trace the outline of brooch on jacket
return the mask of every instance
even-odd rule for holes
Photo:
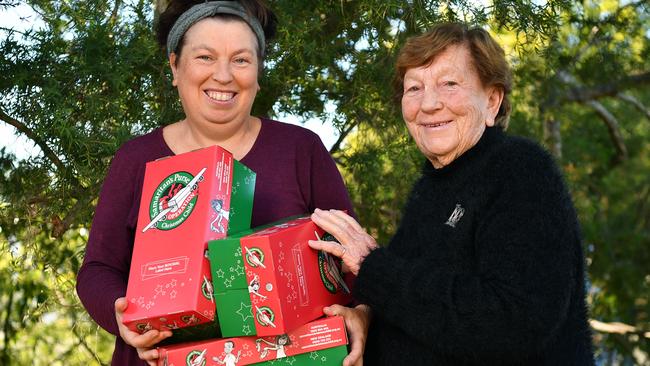
[[[456,206],[454,210],[450,216],[445,224],[455,228],[456,225],[460,220],[464,214],[465,210],[460,204],[456,204]]]

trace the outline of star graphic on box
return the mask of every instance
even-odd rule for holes
[[[231,287],[232,285],[232,281],[230,279],[226,279],[225,281],[224,279],[224,286],[227,287]]]
[[[285,359],[285,363],[289,364],[290,365],[294,365],[292,364],[296,361],[295,357],[288,357]]]
[[[175,299],[177,294],[176,290],[172,290],[170,293],[170,299]]]
[[[246,321],[249,317],[252,318],[252,307],[251,305],[247,305],[242,302],[240,304],[240,309],[235,312],[241,316],[243,321]]]
[[[244,267],[240,265],[238,265],[235,269],[235,273],[239,276],[243,276],[244,274]]]
[[[312,351],[309,356],[312,360],[316,360],[318,357],[319,356],[317,352]]]
[[[242,328],[242,333],[246,335],[251,334],[251,330],[249,325],[244,325]]]
[[[171,287],[175,287],[177,285],[177,281],[178,280],[174,279],[170,282]]]
[[[220,269],[216,271],[216,274],[218,278],[224,278],[225,273],[224,272],[222,269]]]

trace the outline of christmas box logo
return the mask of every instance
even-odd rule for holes
[[[150,219],[152,220],[143,228],[142,232],[145,232],[151,228],[155,228],[161,230],[171,230],[181,225],[190,215],[195,207],[198,196],[198,190],[199,182],[203,181],[206,168],[202,168],[196,176],[192,176],[190,173],[182,171],[176,172],[170,175],[163,180],[154,191],[149,207]]]

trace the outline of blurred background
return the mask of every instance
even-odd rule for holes
[[[486,28],[502,43],[515,73],[512,116],[508,132],[537,140],[554,154],[569,184],[583,229],[588,274],[588,292],[598,365],[650,365],[650,50],[650,4],[646,1],[493,0],[476,1],[390,0],[268,0],[280,20],[278,36],[270,51],[253,114],[305,125],[318,132],[335,159],[345,179],[361,221],[383,244],[387,242],[399,223],[401,208],[423,161],[404,127],[399,109],[392,101],[391,77],[395,54],[406,38],[444,20],[463,20]],[[155,45],[152,28],[157,16],[166,5],[167,0],[96,0],[28,1],[0,0],[0,365],[109,365],[114,339],[91,320],[75,295],[75,276],[82,260],[97,196],[114,151],[126,140],[183,117],[164,54]]]

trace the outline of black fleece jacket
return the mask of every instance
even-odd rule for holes
[[[408,199],[400,227],[388,246],[371,252],[362,265],[354,290],[357,301],[371,306],[373,314],[365,355],[365,364],[372,366],[387,365],[529,365],[578,366],[594,364],[585,298],[584,263],[579,225],[571,199],[552,157],[538,145],[525,139],[507,136],[497,127],[487,129],[477,144],[443,169],[435,169],[427,162]]]

